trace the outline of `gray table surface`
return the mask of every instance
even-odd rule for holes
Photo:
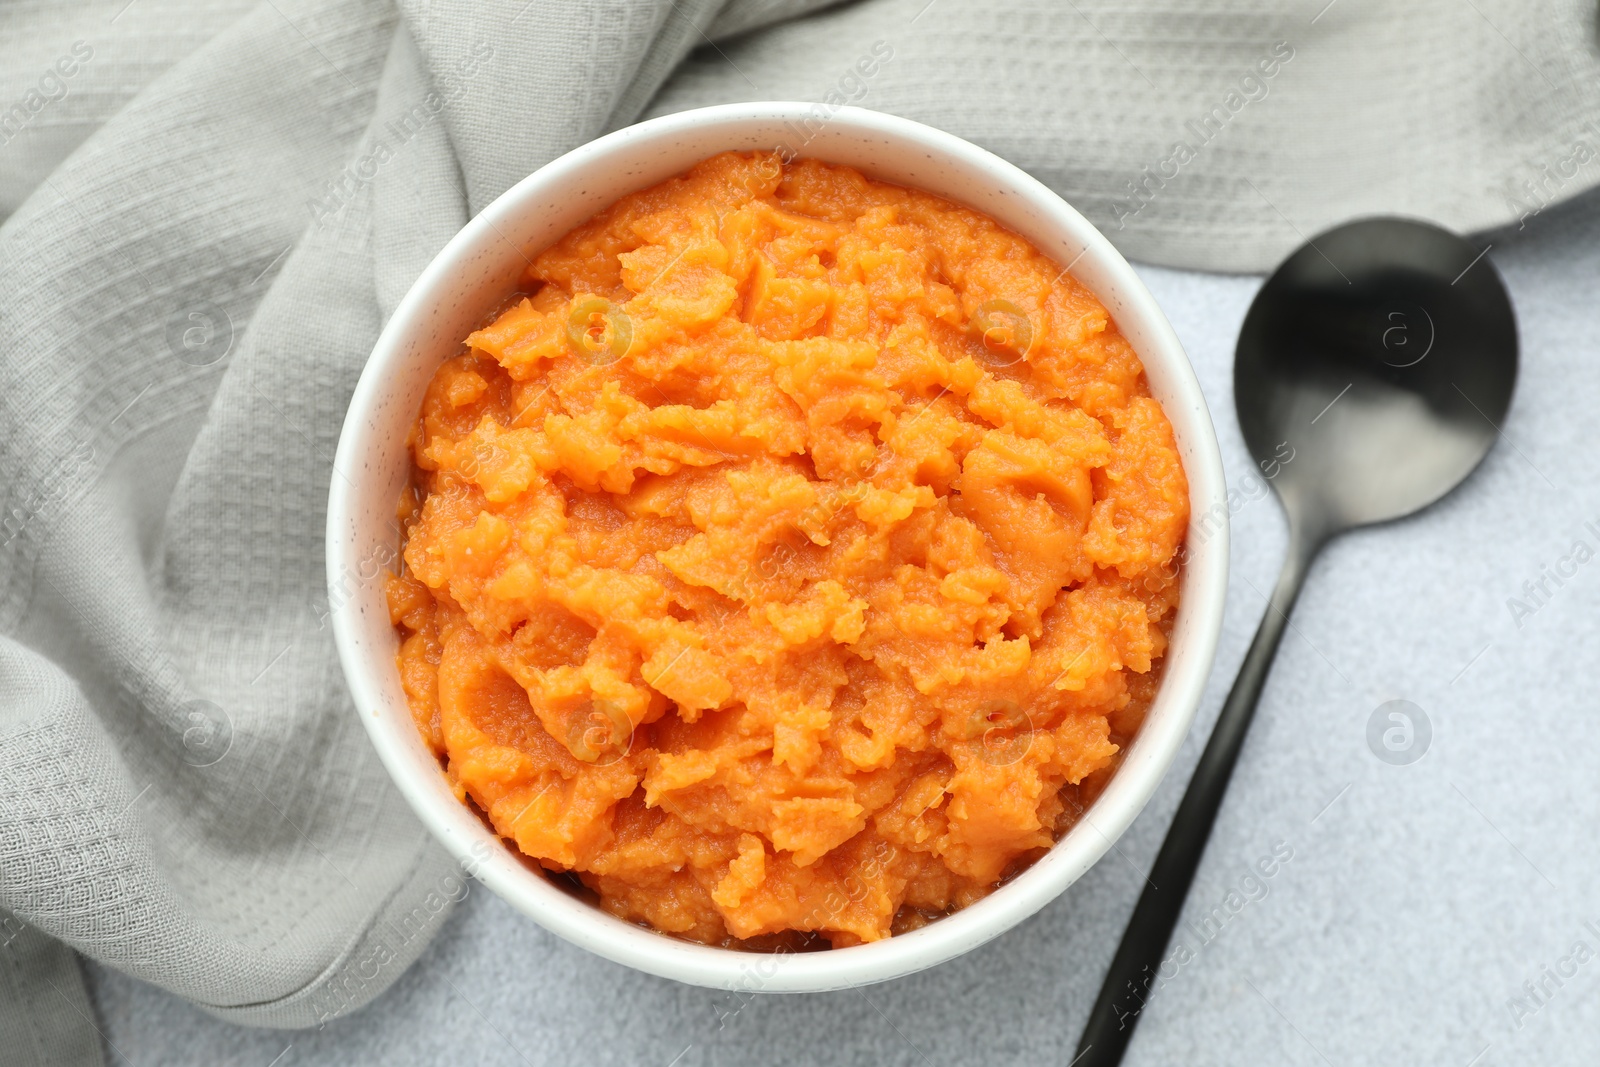
[[[1591,196],[1484,239],[1518,309],[1524,360],[1518,393],[1498,446],[1464,488],[1419,517],[1337,541],[1317,564],[1286,637],[1185,914],[1193,957],[1155,995],[1126,1060],[1131,1064],[1590,1064],[1600,1059],[1600,968],[1600,731],[1591,670],[1600,633],[1600,563],[1581,565],[1529,616],[1507,606],[1582,541],[1599,552],[1600,456],[1592,430],[1600,397],[1600,196]],[[113,1062],[146,1067],[174,1064],[642,1064],[654,1067],[744,1064],[1067,1064],[1104,968],[1262,609],[1285,543],[1282,515],[1246,456],[1233,414],[1230,371],[1235,334],[1260,280],[1140,268],[1189,351],[1210,402],[1236,498],[1229,607],[1216,667],[1194,730],[1163,788],[1113,852],[1037,917],[969,956],[904,980],[833,995],[734,997],[629,972],[557,940],[476,885],[424,957],[373,1005],[316,1033],[232,1027],[159,990],[93,965],[89,975]],[[1383,763],[1368,744],[1368,718],[1389,699],[1415,701],[1432,727],[1425,754],[1409,766]],[[1276,848],[1293,854],[1270,879],[1251,879],[1256,861]],[[1218,913],[1204,938],[1194,927]]]

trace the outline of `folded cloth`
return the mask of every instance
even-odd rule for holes
[[[1465,233],[1520,221],[1600,183],[1600,62],[1593,0],[1269,0],[1161,2],[1150,0],[1004,0],[975,4],[951,0],[851,4],[696,53],[650,104],[652,115],[736,99],[792,99],[852,103],[917,119],[986,146],[1042,179],[1101,228],[1126,256],[1146,262],[1200,270],[1265,271],[1321,229],[1363,214],[1424,216]],[[851,64],[877,40],[894,52],[871,78],[856,77]]]
[[[1388,7],[1345,0],[1282,11],[1263,0],[1174,12],[1161,4],[872,0],[820,12],[816,0],[273,0],[195,4],[173,0],[34,1],[0,14],[0,21],[0,510],[0,961],[19,993],[0,1002],[0,1063],[99,1063],[91,1008],[66,945],[238,1022],[305,1028],[361,1006],[418,955],[460,894],[461,874],[403,806],[362,735],[329,638],[322,560],[324,509],[344,407],[381,324],[430,257],[476,210],[555,155],[646,113],[748,97],[815,100],[814,125],[848,102],[940,124],[1022,163],[1091,215],[1130,255],[1188,266],[1257,269],[1321,225],[1366,210],[1410,211],[1468,229],[1517,220],[1600,180],[1591,10],[1564,0],[1516,11],[1481,0]]]

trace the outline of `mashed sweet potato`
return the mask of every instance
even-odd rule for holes
[[[398,665],[418,726],[459,794],[545,870],[572,873],[612,914],[700,942],[760,947],[878,940],[980,899],[1048,848],[1107,774],[1150,703],[1177,596],[1177,557],[1188,519],[1187,485],[1167,418],[1148,393],[1140,362],[1095,296],[1021,239],[975,211],[816,161],[727,153],[614,205],[536,257],[525,290],[436,372],[414,431],[415,489],[402,504],[405,573],[389,579],[390,614],[404,637]]]

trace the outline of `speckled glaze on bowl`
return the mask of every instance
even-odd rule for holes
[[[1214,430],[1196,378],[1172,328],[1133,270],[1102,234],[1049,189],[1008,162],[957,137],[905,119],[847,106],[829,113],[804,103],[746,103],[663,116],[607,135],[553,161],[500,196],[455,236],[416,281],[381,334],[354,393],[340,439],[330,492],[326,552],[333,633],[355,705],[397,788],[436,837],[480,881],[553,933],[611,960],[657,975],[703,986],[785,992],[830,990],[887,980],[941,963],[991,940],[1047,905],[1105,853],[1139,813],[1164,775],[1189,728],[1211,666],[1222,618],[1228,556],[1226,489]],[[1190,485],[1192,516],[1181,595],[1159,694],[1119,770],[1081,820],[1037,863],[988,898],[918,930],[871,944],[820,952],[767,956],[691,944],[618,920],[547,881],[454,796],[412,722],[396,670],[397,637],[389,622],[380,570],[396,563],[395,507],[409,472],[406,440],[427,384],[441,361],[459,351],[462,338],[513,289],[532,256],[621,196],[664,180],[723,150],[776,149],[857,168],[872,177],[936,194],[982,211],[1073,271],[1101,299],[1143,362],[1150,387],[1172,423]]]

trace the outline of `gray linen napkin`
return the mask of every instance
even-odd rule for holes
[[[741,98],[813,99],[818,123],[845,101],[925,119],[1002,152],[1050,182],[1136,257],[1188,266],[1257,270],[1319,226],[1364,210],[1404,210],[1468,229],[1515,220],[1600,182],[1593,7],[1566,0],[1527,5],[1436,2],[1194,5],[1187,15],[1150,3],[1103,4],[870,0],[798,18],[817,2],[626,2],[299,0],[197,4],[169,0],[37,1],[0,12],[0,418],[0,905],[0,1063],[95,1063],[102,1057],[71,947],[240,1023],[311,1027],[373,998],[420,952],[462,889],[459,873],[405,809],[361,735],[328,637],[320,544],[332,456],[347,399],[383,320],[428,259],[473,212],[549,158],[642,114]]]

